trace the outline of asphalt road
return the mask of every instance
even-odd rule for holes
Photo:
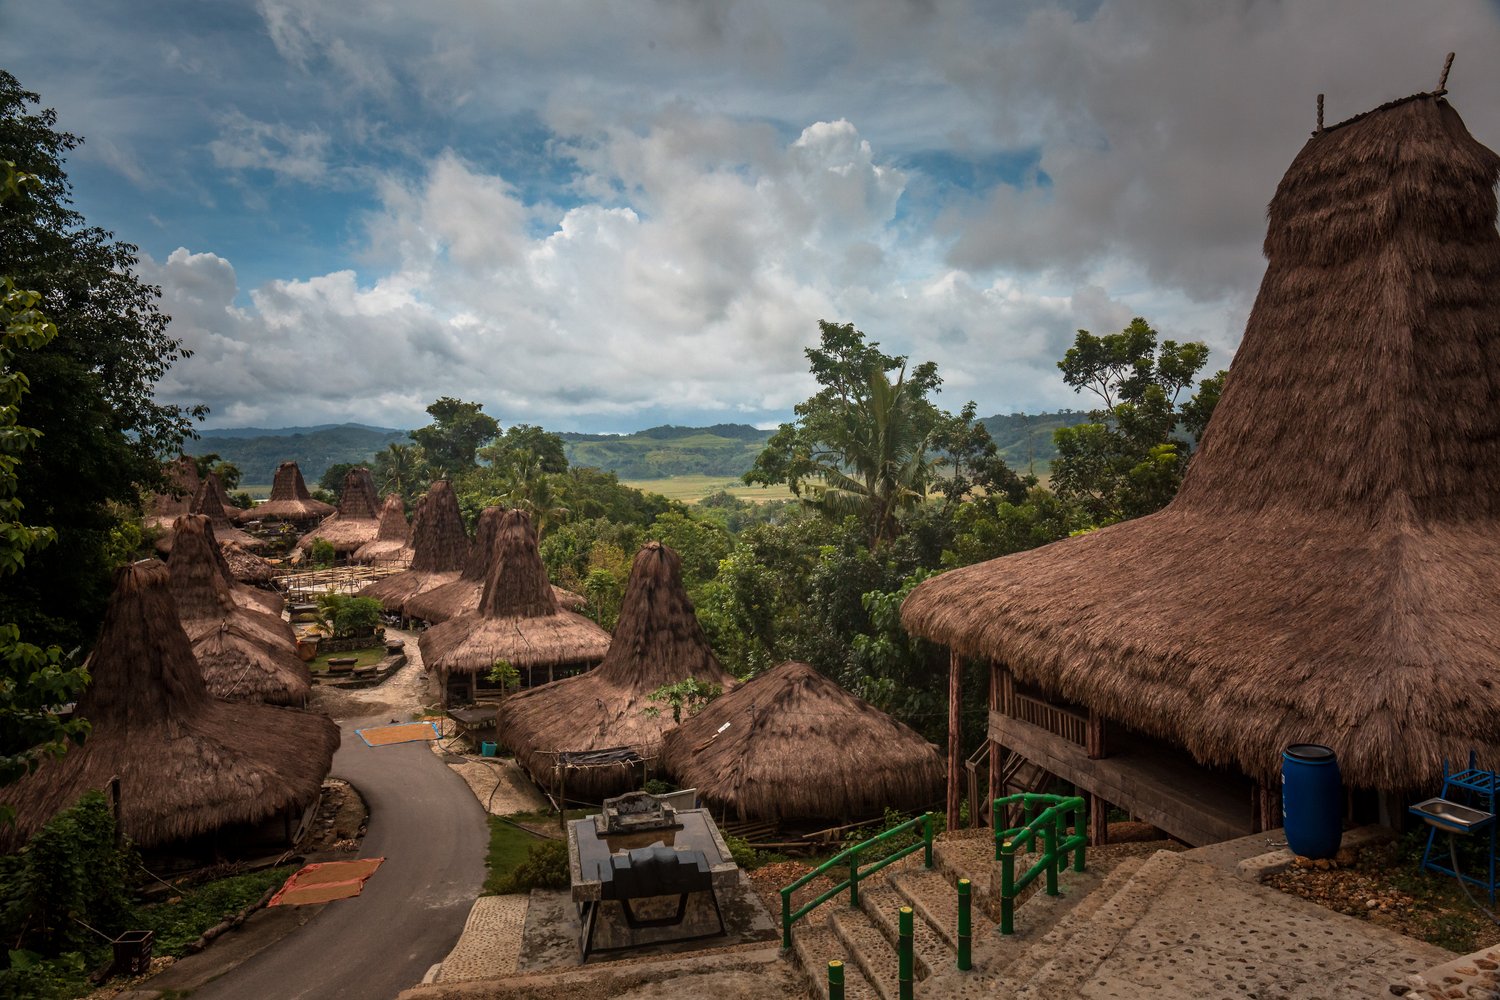
[[[359,857],[386,857],[359,897],[330,903],[304,927],[193,994],[194,1000],[336,1000],[340,998],[383,1000],[419,982],[430,967],[445,957],[456,942],[485,877],[488,828],[483,810],[468,787],[423,743],[368,748],[353,730],[390,721],[388,716],[341,722],[342,744],[335,757],[331,774],[349,780],[364,797],[371,815]]]

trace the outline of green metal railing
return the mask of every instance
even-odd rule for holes
[[[858,887],[860,882],[881,869],[920,849],[924,850],[925,867],[932,868],[933,814],[929,812],[891,828],[868,840],[848,848],[787,886],[781,889],[783,948],[790,949],[792,945],[791,931],[792,925],[820,905],[848,890],[850,906],[859,906]],[[790,906],[793,893],[826,872],[839,867],[846,867],[849,873],[847,879],[813,899],[794,912]],[[915,843],[898,849],[861,869],[859,855],[872,847],[914,830],[920,830],[922,838]]]
[[[1067,866],[1071,853],[1074,872],[1085,871],[1085,850],[1087,839],[1084,829],[1085,804],[1082,797],[1024,793],[996,799],[992,805],[995,822],[996,860],[1001,866],[1001,934],[1014,933],[1014,898],[1045,872],[1047,895],[1058,896],[1058,869]],[[1018,880],[1015,874],[1015,854],[1022,848],[1035,848],[1038,835],[1043,839],[1040,857]],[[1003,830],[998,827],[1009,806],[1020,804],[1026,820],[1022,826]]]

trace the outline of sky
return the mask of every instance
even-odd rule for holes
[[[140,250],[139,276],[160,287],[172,334],[193,351],[157,387],[162,401],[209,404],[208,428],[355,422],[403,428],[428,423],[423,407],[443,394],[479,402],[504,425],[535,422],[553,430],[625,432],[663,423],[779,423],[814,389],[803,351],[818,340],[818,320],[853,323],[886,351],[938,363],[946,409],[974,400],[981,415],[1092,405],[1063,384],[1056,364],[1079,328],[1109,334],[1142,315],[1167,339],[1206,341],[1214,369],[1230,363],[1263,271],[1265,204],[1314,125],[1319,92],[1330,123],[1436,84],[1446,52],[1457,51],[1448,96],[1478,140],[1500,149],[1500,0],[1018,3],[993,0],[504,0],[138,0],[0,0],[0,63],[85,141],[67,163],[79,212]]]

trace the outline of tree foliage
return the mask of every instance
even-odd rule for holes
[[[452,478],[475,466],[478,449],[493,439],[501,432],[498,421],[482,412],[482,404],[444,396],[435,401],[426,408],[434,423],[410,432],[412,439],[422,448],[426,462],[434,478]]]

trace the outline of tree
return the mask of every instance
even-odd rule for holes
[[[342,491],[347,473],[352,470],[361,466],[355,463],[335,463],[327,468],[317,483],[317,487],[331,495],[335,499],[331,502],[337,504],[342,498]]]
[[[425,408],[433,420],[432,424],[411,432],[411,437],[423,450],[427,462],[435,477],[452,478],[476,465],[476,455],[479,448],[496,437],[501,429],[494,418],[482,413],[482,404],[462,401],[452,397],[441,397]]]
[[[372,464],[372,474],[380,494],[396,493],[411,505],[431,481],[422,449],[417,446],[392,443],[385,449],[377,453]]]
[[[493,443],[482,448],[477,453],[479,458],[495,466],[505,466],[521,459],[522,455],[529,456],[541,473],[555,474],[567,471],[569,463],[566,457],[564,442],[560,436],[546,431],[538,425],[518,424],[507,429]]]
[[[140,489],[161,490],[165,485],[160,463],[181,451],[181,443],[206,408],[157,403],[153,389],[184,351],[180,342],[167,335],[167,317],[156,308],[160,291],[136,278],[137,249],[86,223],[72,208],[63,157],[80,143],[76,136],[55,130],[55,112],[36,109],[38,96],[23,89],[13,76],[0,70],[0,158],[38,179],[35,185],[0,204],[0,260],[18,287],[38,292],[38,306],[56,323],[59,335],[44,346],[17,355],[12,366],[30,382],[26,422],[39,431],[43,444],[27,462],[27,473],[15,492],[31,517],[60,527],[56,542],[33,556],[0,593],[0,620],[17,622],[25,633],[69,648],[90,640],[109,592],[112,546],[121,511],[137,505]]]
[[[942,386],[935,364],[927,361],[908,370],[906,357],[886,355],[851,324],[820,323],[821,346],[806,350],[811,372],[822,388],[794,409],[798,420],[780,426],[743,480],[764,485],[786,483],[793,493],[834,519],[857,516],[873,549],[901,533],[900,517],[923,502],[941,467],[954,461],[945,448],[969,464],[958,470],[953,500],[973,489],[976,480],[961,473],[979,471],[1007,490],[1006,476],[1015,479],[998,457],[985,429],[974,422],[972,403],[956,417],[937,408],[928,398]]]
[[[1091,412],[1092,423],[1059,429],[1054,436],[1058,454],[1052,465],[1051,485],[1061,499],[1079,504],[1098,526],[1151,513],[1170,502],[1180,484],[1190,453],[1190,442],[1174,435],[1180,424],[1196,437],[1207,423],[1226,374],[1221,371],[1201,382],[1199,392],[1180,406],[1178,401],[1208,361],[1209,349],[1200,342],[1157,341],[1157,332],[1142,318],[1136,318],[1119,333],[1098,337],[1082,329],[1058,366],[1069,387],[1094,393],[1104,406]]]
[[[76,700],[89,679],[82,667],[70,666],[61,649],[54,645],[43,648],[22,640],[22,631],[13,621],[0,622],[0,785],[10,784],[35,768],[44,758],[64,754],[70,741],[80,741],[88,732],[88,723],[81,719],[62,720],[57,707]],[[24,567],[27,557],[56,540],[54,529],[24,523],[24,503],[17,497],[22,457],[41,438],[39,430],[19,424],[20,405],[30,386],[19,362],[24,353],[42,349],[57,336],[57,328],[37,307],[41,296],[34,291],[17,289],[11,277],[0,278],[0,577],[12,576]],[[0,201],[13,197],[24,184],[35,182],[6,161]],[[0,807],[0,820],[8,821],[12,814],[9,807]]]
[[[191,457],[201,480],[211,474],[216,476],[226,492],[236,490],[242,478],[242,472],[236,464],[224,460],[216,453],[209,453],[205,455]]]

